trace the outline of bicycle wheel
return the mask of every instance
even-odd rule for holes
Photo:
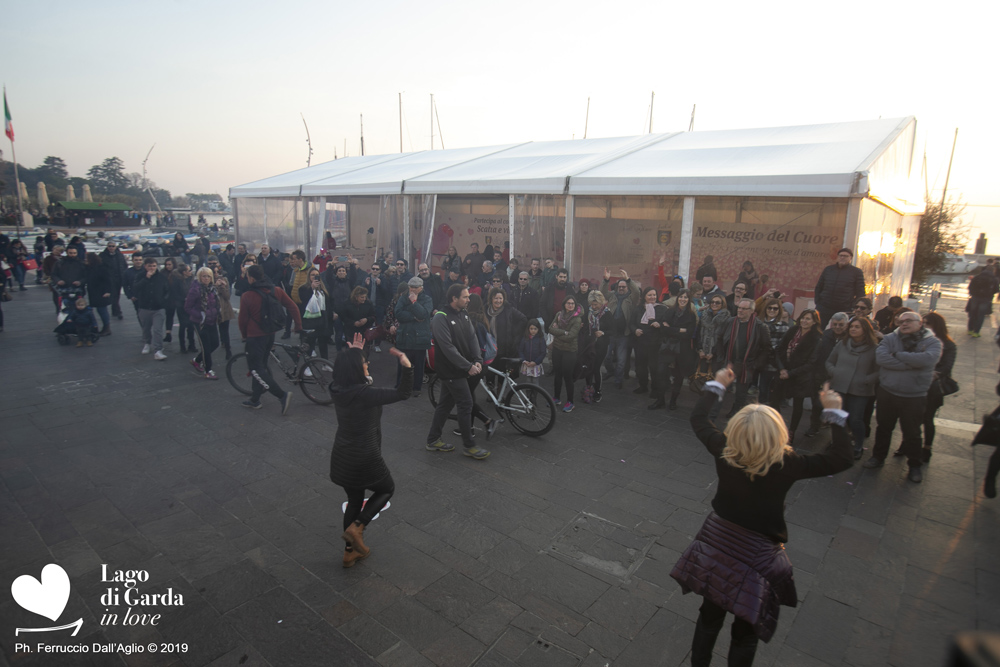
[[[517,430],[526,435],[537,437],[547,433],[554,427],[556,416],[556,406],[550,395],[544,390],[536,385],[526,384],[517,384],[509,394],[504,398],[502,411],[505,419]]]
[[[428,380],[427,389],[427,394],[432,406],[436,408],[438,404],[438,394],[439,390],[438,385],[438,377],[436,374]]]
[[[252,387],[253,381],[248,364],[246,353],[238,353],[229,360],[226,366],[226,376],[230,383],[236,390],[245,395],[252,395]]]
[[[332,381],[333,369],[333,364],[327,360],[316,357],[309,360],[303,369],[299,384],[302,391],[309,400],[321,405],[327,405],[333,402],[333,397],[330,391],[330,385]]]

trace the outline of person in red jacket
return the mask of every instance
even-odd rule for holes
[[[260,399],[265,391],[269,392],[281,401],[281,415],[287,414],[290,401],[290,393],[281,389],[269,371],[268,361],[274,342],[274,332],[265,332],[261,327],[261,307],[264,293],[271,293],[284,307],[288,315],[293,318],[295,331],[299,333],[302,329],[302,322],[298,307],[282,289],[273,285],[259,264],[248,268],[246,276],[250,287],[241,297],[238,323],[241,334],[246,343],[247,363],[253,377],[253,392],[250,398],[241,404],[252,409],[258,409],[262,407]]]

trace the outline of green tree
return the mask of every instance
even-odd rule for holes
[[[106,158],[100,165],[93,166],[87,171],[87,176],[93,188],[101,192],[109,194],[118,192],[122,192],[128,188],[129,182],[124,172],[124,162],[117,157]]]
[[[50,183],[54,185],[64,185],[69,176],[67,167],[65,163],[61,158],[54,156],[48,156],[44,158],[42,165],[35,169],[36,174],[42,182]]]
[[[943,269],[947,261],[947,254],[963,254],[968,242],[969,226],[960,220],[966,205],[955,201],[945,201],[943,208],[940,202],[927,201],[925,211],[920,221],[911,280],[913,287],[925,285],[927,278]]]

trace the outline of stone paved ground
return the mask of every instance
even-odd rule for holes
[[[47,293],[35,287],[4,306],[8,323],[0,341],[4,391],[0,400],[0,567],[5,583],[56,561],[68,571],[74,589],[59,623],[83,618],[81,634],[63,642],[187,642],[186,654],[47,655],[15,653],[14,627],[44,627],[43,618],[19,609],[5,584],[0,613],[3,665],[314,665],[644,666],[685,664],[699,599],[683,595],[667,574],[708,511],[716,480],[710,458],[692,436],[685,418],[694,396],[685,393],[680,412],[647,412],[646,401],[612,389],[600,406],[581,406],[541,440],[521,437],[507,426],[491,443],[494,455],[485,462],[422,450],[431,411],[426,396],[385,410],[384,453],[398,485],[392,505],[367,531],[374,555],[349,571],[340,567],[342,491],[326,478],[335,414],[296,395],[290,415],[282,419],[272,398],[262,411],[246,411],[231,386],[198,380],[178,353],[162,364],[139,354],[138,327],[131,315],[93,349],[58,346],[50,332],[53,319]],[[966,628],[996,629],[1000,621],[1000,536],[997,501],[984,501],[979,488],[989,451],[970,448],[968,424],[995,406],[997,349],[986,335],[974,341],[961,336],[956,376],[963,388],[939,414],[955,424],[941,430],[923,485],[907,483],[903,463],[893,459],[879,472],[855,468],[838,476],[797,484],[788,498],[789,552],[795,565],[800,605],[783,609],[777,635],[757,653],[759,665],[941,665],[950,633]],[[102,566],[148,571],[139,592],[182,594],[183,607],[157,606],[158,626],[100,625],[104,611],[124,612],[103,602]],[[386,353],[375,358],[376,380],[386,383],[391,372]],[[961,303],[946,302],[945,315],[961,322]],[[717,649],[720,665],[729,640],[723,635]],[[799,438],[805,448],[822,444]]]

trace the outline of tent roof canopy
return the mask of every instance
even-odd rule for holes
[[[131,207],[127,205],[118,203],[106,202],[58,201],[57,204],[69,211],[130,211]]]
[[[880,196],[899,202],[920,202],[906,190],[915,142],[916,119],[909,117],[785,127],[653,134],[631,137],[535,142],[497,146],[345,158],[231,188],[230,197],[300,197],[406,194],[466,194],[691,195],[829,197],[867,196],[878,189]]]

